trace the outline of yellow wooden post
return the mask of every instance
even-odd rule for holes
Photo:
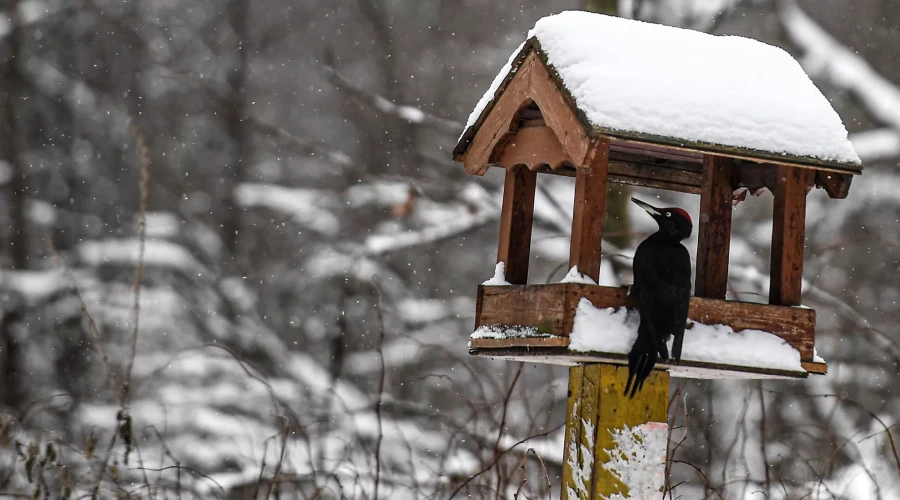
[[[667,372],[654,371],[634,399],[629,399],[623,394],[627,378],[627,367],[603,364],[576,365],[570,369],[567,408],[566,437],[561,498],[565,500],[583,500],[606,499],[618,494],[625,498],[655,498],[664,485],[669,376]],[[629,491],[628,484],[639,487],[642,491]]]

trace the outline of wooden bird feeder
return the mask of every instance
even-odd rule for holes
[[[836,113],[791,57],[775,47],[736,37],[722,37],[583,12],[568,12],[542,19],[496,80],[473,114],[453,153],[469,174],[482,176],[491,166],[505,170],[497,261],[504,263],[506,284],[478,286],[475,332],[493,329],[498,335],[472,335],[470,354],[508,360],[571,365],[564,494],[579,496],[577,460],[586,460],[572,443],[582,442],[601,453],[606,434],[587,435],[587,429],[666,421],[668,375],[698,378],[801,378],[826,372],[826,363],[814,354],[816,311],[801,306],[806,195],[814,188],[823,188],[831,198],[846,198],[852,178],[863,170]],[[569,348],[581,308],[633,308],[625,289],[578,283],[527,284],[534,200],[538,173],[574,177],[575,189],[569,265],[598,283],[607,190],[610,182],[700,195],[700,215],[694,217],[698,243],[689,320],[706,325],[726,325],[736,334],[757,331],[778,337],[800,354],[795,367],[776,367],[734,362],[728,355],[697,357],[690,351],[691,328],[686,331],[682,363],[676,366],[660,364],[636,400],[622,399],[627,348],[596,346],[586,351]],[[732,204],[765,188],[775,195],[768,304],[726,300]],[[622,491],[622,484],[594,466],[591,494]],[[618,408],[618,416],[602,412],[612,406]],[[635,54],[621,56],[636,44]]]

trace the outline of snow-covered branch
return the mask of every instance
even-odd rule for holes
[[[456,137],[464,127],[462,123],[442,118],[424,111],[418,107],[407,105],[398,105],[378,94],[368,90],[351,82],[333,67],[326,66],[330,81],[339,89],[349,94],[356,99],[385,114],[391,115],[414,124],[419,124]]]
[[[900,132],[894,129],[885,127],[850,134],[850,139],[855,149],[863,162],[864,163],[900,156]]]
[[[290,145],[299,153],[314,156],[318,155],[336,166],[347,167],[352,165],[352,160],[349,156],[342,152],[333,150],[303,138],[299,137],[283,128],[265,121],[252,115],[248,115],[243,117],[249,124],[259,132],[272,138],[277,139]]]
[[[454,237],[486,224],[498,218],[500,210],[497,200],[478,184],[471,183],[458,195],[461,202],[449,205],[435,204],[428,209],[420,211],[420,216],[425,225],[422,229],[388,234],[378,234],[370,236],[365,240],[365,253],[369,256],[375,256],[406,248],[432,243]]]
[[[825,78],[834,84],[851,92],[858,98],[872,117],[894,129],[894,141],[884,140],[888,130],[883,131],[878,142],[866,141],[854,143],[860,158],[892,156],[900,156],[900,86],[885,78],[872,68],[867,61],[858,54],[843,45],[830,35],[799,7],[794,0],[784,0],[779,3],[779,17],[790,40],[802,50],[803,56],[800,61],[806,71],[814,77]],[[870,152],[866,147],[874,147]]]
[[[241,206],[246,208],[257,207],[264,207],[290,216],[295,222],[325,236],[332,236],[336,234],[340,227],[339,219],[334,213],[337,207],[335,200],[328,192],[316,189],[306,188],[296,188],[260,183],[246,183],[236,186],[234,194],[235,200]]]

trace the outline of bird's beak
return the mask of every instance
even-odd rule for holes
[[[658,209],[646,203],[635,198],[631,198],[632,201],[643,209],[647,212],[652,216],[656,217],[657,216],[661,216],[662,214]]]

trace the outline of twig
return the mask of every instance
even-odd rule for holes
[[[181,500],[182,496],[181,487],[181,466],[180,462],[172,453],[159,430],[153,425],[149,425],[144,428],[149,428],[153,430],[160,442],[164,456],[167,456],[175,462],[175,466],[178,467],[176,471],[176,493],[178,500]],[[163,458],[161,457],[161,463]]]
[[[760,424],[760,451],[763,462],[765,474],[765,491],[770,491],[771,487],[770,466],[766,449],[766,409],[765,398],[763,391],[762,381],[757,381],[757,390],[760,401],[760,409],[761,413]]]
[[[75,282],[74,275],[65,260],[55,247],[50,236],[46,240],[48,252],[53,255],[58,264],[62,269],[67,279],[70,283],[73,291],[78,299],[83,313],[88,322],[88,330],[94,345],[101,357],[104,373],[113,390],[120,387],[118,379],[113,371],[111,361],[105,350],[105,348],[95,321],[89,310],[78,286]]]
[[[710,482],[707,476],[703,473],[701,469],[695,465],[685,461],[677,460],[672,459],[672,462],[675,463],[686,465],[694,469],[700,477],[705,483],[711,492],[712,491],[720,500],[725,500],[722,496],[717,490],[712,487]]]
[[[266,466],[266,460],[269,444],[271,437],[264,440],[264,446],[262,455],[262,459],[260,468],[260,472],[257,479],[252,497],[255,500],[258,498],[259,489],[262,483],[262,480]]]
[[[518,363],[518,367],[513,380],[504,398],[500,424],[497,437],[494,446],[494,450],[495,464],[499,461],[500,454],[499,449],[500,442],[502,438],[506,424],[506,419],[510,400],[515,387],[520,377],[524,367],[524,363]],[[497,475],[497,486],[496,493],[498,500],[500,497],[502,478],[502,474],[498,466]]]
[[[144,468],[145,470],[155,472],[160,472],[172,469],[185,470],[208,480],[221,490],[222,493],[227,496],[228,492],[213,478],[194,468],[189,466],[179,465],[172,465],[159,468]],[[219,499],[218,495],[213,492],[213,493]]]
[[[382,417],[382,409],[383,395],[385,380],[385,365],[383,348],[385,339],[385,333],[383,313],[383,296],[380,288],[377,282],[377,276],[373,276],[372,284],[376,293],[376,312],[379,330],[378,349],[378,355],[381,363],[378,389],[375,407],[376,418],[378,426],[375,455],[376,464],[374,484],[373,500],[377,500],[379,491],[381,462],[381,446],[383,438]]]
[[[278,436],[281,438],[281,446],[280,455],[274,471],[273,476],[270,481],[265,500],[268,500],[273,491],[277,488],[278,477],[281,471],[286,453],[287,443],[287,437],[289,430],[289,426],[284,426]],[[279,495],[276,492],[276,497]]]
[[[146,218],[149,196],[149,156],[144,139],[137,126],[133,125],[132,130],[136,137],[136,148],[139,156],[140,170],[140,179],[139,188],[140,194],[139,217],[139,246],[138,257],[135,267],[133,290],[134,299],[133,308],[133,328],[128,362],[124,382],[121,388],[120,403],[124,409],[129,396],[133,367],[135,359],[139,329],[141,284],[143,274],[146,237]]]
[[[91,496],[91,500],[97,500],[98,498],[99,490],[108,467],[109,461],[111,457],[114,446],[118,437],[118,433],[114,432],[110,440],[109,445],[106,450],[103,461],[101,463],[101,467],[96,479],[94,487]]]
[[[518,500],[519,496],[524,485],[527,481],[527,474],[526,465],[529,454],[533,454],[538,460],[544,473],[548,489],[548,499],[552,500],[552,492],[550,492],[551,485],[548,472],[545,464],[541,456],[536,451],[534,448],[528,448],[523,456],[523,459],[520,467],[523,472],[523,477],[515,494],[513,499]]]
[[[492,469],[503,456],[510,451],[529,440],[540,437],[544,437],[558,430],[564,426],[563,424],[545,432],[524,438],[506,449],[490,464],[483,468],[475,474],[466,479],[463,483],[458,486],[447,500],[451,500],[472,481],[486,472]]]
[[[442,118],[426,112],[417,107],[397,104],[382,96],[352,83],[333,67],[326,57],[323,66],[329,79],[336,88],[345,92],[356,100],[365,104],[380,112],[408,122],[424,126],[454,137],[463,132],[464,124],[459,122]]]
[[[887,437],[894,458],[900,471],[900,453],[890,431],[893,426],[889,426],[874,412],[864,405],[850,398],[836,394],[799,394],[765,389],[763,391],[778,394],[783,394],[813,398],[817,397],[826,398],[833,398],[841,402],[846,402],[851,403],[867,413],[882,426]],[[871,437],[871,435],[860,440],[860,442]]]

